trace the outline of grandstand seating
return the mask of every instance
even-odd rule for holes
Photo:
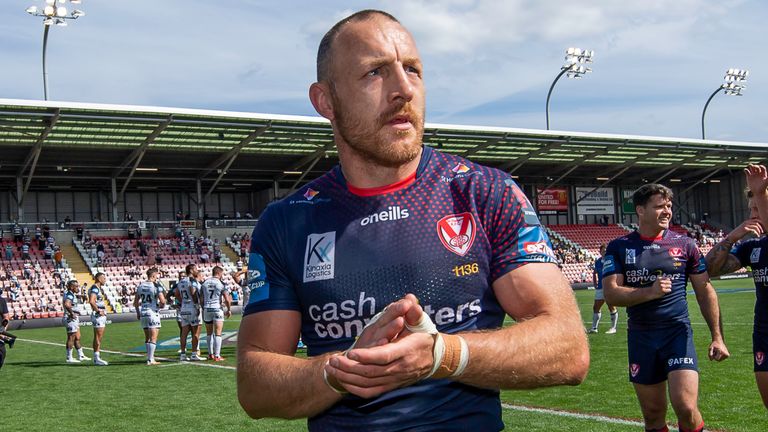
[[[149,248],[157,252],[155,256],[161,259],[161,263],[153,263],[150,256],[140,256],[138,249],[138,241],[127,237],[96,237],[93,241],[104,245],[104,256],[99,264],[98,258],[79,241],[75,241],[75,245],[94,276],[98,272],[102,272],[108,277],[104,289],[106,299],[117,311],[126,312],[135,312],[133,305],[133,296],[137,285],[146,278],[146,271],[151,267],[157,267],[165,272],[164,280],[176,280],[179,272],[183,272],[186,266],[191,263],[196,264],[206,277],[210,276],[214,266],[218,265],[225,269],[224,282],[226,286],[233,286],[234,282],[231,275],[235,270],[234,264],[222,253],[221,263],[214,263],[212,258],[207,262],[203,262],[199,254],[193,253],[188,249],[182,252],[178,246],[178,239],[171,237],[154,239],[144,238],[140,240]],[[127,288],[129,299],[127,307],[123,307],[120,301],[123,285]],[[120,258],[117,254],[118,246],[122,248],[127,245],[130,252],[127,258]]]
[[[610,225],[606,226],[593,224],[570,224],[568,225],[550,225],[548,228],[568,239],[590,252],[594,256],[599,256],[599,246],[604,243],[607,243],[616,238],[628,234],[627,230],[616,225]]]
[[[35,241],[29,249],[30,260],[22,259],[20,250],[22,243],[13,241],[9,239],[1,239],[0,244],[0,274],[2,278],[0,284],[3,288],[3,296],[9,299],[12,286],[18,284],[17,301],[8,301],[10,315],[17,317],[36,318],[63,317],[63,307],[61,303],[62,293],[54,281],[54,275],[57,271],[65,282],[69,277],[69,271],[66,260],[62,261],[63,268],[57,270],[52,259],[45,258],[44,253],[36,247]],[[25,264],[31,268],[34,275],[32,279],[25,278],[24,273]],[[10,244],[13,256],[7,260],[5,249]],[[46,305],[45,310],[41,310],[39,303],[42,297]]]

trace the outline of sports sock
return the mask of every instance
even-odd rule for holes
[[[67,359],[72,359],[73,350],[72,348],[68,348],[67,351]]]
[[[214,348],[215,356],[220,358],[220,354],[222,342],[222,338],[220,335],[216,335],[215,337],[214,335]]]
[[[611,323],[611,328],[615,329],[617,328],[619,313],[617,309],[616,312],[612,312],[610,315]]]
[[[593,313],[593,317],[592,326],[593,329],[597,329],[602,315],[601,312],[597,312],[599,313]]]
[[[156,347],[156,344],[151,342],[147,342],[149,343],[146,343],[147,349],[147,355],[148,361],[154,361],[154,355]]]
[[[689,429],[682,427],[678,422],[678,427],[680,432],[703,432],[704,428],[704,421],[702,421],[700,425],[697,428],[693,429]]]
[[[215,351],[214,350],[213,344],[212,342],[213,336],[211,335],[207,335],[207,347],[208,355],[213,355]]]
[[[84,355],[82,347],[81,348],[77,348],[77,352],[79,357],[83,357]]]
[[[98,351],[94,351],[94,361],[99,360],[100,360],[100,352]]]

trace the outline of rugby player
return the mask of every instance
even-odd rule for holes
[[[90,360],[84,353],[80,341],[81,335],[79,327],[78,294],[78,290],[79,286],[78,281],[73,279],[68,281],[66,285],[66,290],[63,297],[63,303],[64,313],[63,322],[66,328],[67,337],[66,344],[67,354],[66,363],[80,363],[81,361]],[[73,357],[73,346],[77,351],[78,355],[77,359]]]
[[[765,407],[768,408],[768,339],[768,239],[765,235],[768,224],[768,173],[763,165],[749,165],[745,170],[748,189],[747,194],[750,217],[732,231],[707,254],[708,272],[712,277],[735,272],[743,267],[750,267],[756,290],[756,302],[754,310],[753,339],[753,368],[758,389]]]
[[[593,283],[595,287],[595,295],[593,307],[593,316],[592,327],[587,331],[590,333],[598,333],[598,326],[602,316],[601,311],[602,305],[605,304],[602,282],[603,260],[606,250],[606,244],[601,244],[599,251],[601,256],[595,260],[593,272]],[[611,322],[611,326],[606,332],[606,334],[614,334],[617,332],[618,316],[618,309],[614,306],[608,303],[608,307],[610,314]]]
[[[309,430],[503,430],[498,388],[529,388],[582,382],[590,361],[586,337],[570,285],[559,271],[547,237],[526,197],[509,175],[422,145],[425,106],[422,62],[412,36],[392,15],[368,9],[341,20],[324,36],[318,51],[318,81],[310,86],[309,96],[317,112],[331,121],[341,164],[264,211],[253,233],[248,264],[250,295],[238,336],[238,394],[241,405],[251,417],[308,417]],[[307,347],[308,358],[294,357],[300,334]],[[506,315],[518,320],[518,324],[501,328]]]
[[[225,360],[221,355],[223,321],[231,316],[231,299],[228,291],[222,281],[224,271],[222,267],[215,266],[212,271],[212,276],[203,282],[200,291],[200,300],[203,305],[203,320],[206,326],[208,349],[208,359],[216,362]],[[222,299],[224,300],[224,304],[226,311],[222,309]]]
[[[657,184],[647,184],[634,191],[633,198],[639,225],[638,230],[609,242],[604,260],[603,281],[605,300],[610,304],[627,307],[629,378],[633,384],[643,415],[646,431],[666,431],[667,392],[677,417],[680,431],[703,431],[704,422],[698,407],[698,364],[688,312],[686,297],[686,286],[689,279],[696,294],[696,299],[711,333],[708,355],[710,360],[722,361],[730,356],[723,339],[721,317],[716,293],[709,281],[705,261],[693,239],[669,230],[672,213],[673,192],[668,187]]]
[[[147,280],[140,283],[136,290],[134,301],[134,306],[136,309],[137,319],[139,319],[144,332],[147,357],[146,365],[157,365],[160,363],[155,360],[154,354],[156,347],[158,334],[161,327],[161,322],[159,310],[165,306],[165,297],[162,291],[156,284],[159,276],[159,272],[157,268],[152,267],[146,271]]]
[[[89,303],[92,309],[91,320],[94,334],[93,345],[94,355],[93,359],[94,365],[101,366],[107,366],[109,363],[101,359],[100,352],[101,343],[106,325],[106,309],[104,299],[102,292],[106,279],[105,274],[99,272],[94,276],[95,282],[91,287],[89,291]]]
[[[0,296],[0,370],[4,363],[6,355],[6,350],[5,345],[7,344],[9,348],[12,348],[17,337],[7,332],[7,329],[10,324],[11,316],[6,299]]]
[[[188,264],[185,268],[184,277],[179,279],[174,290],[176,299],[181,299],[181,304],[179,312],[181,327],[180,342],[181,348],[180,361],[192,360],[193,361],[205,360],[199,356],[199,343],[201,316],[201,311],[198,297],[199,287],[198,277],[199,273],[195,264]],[[191,334],[192,344],[192,355],[188,358],[186,355],[187,336]]]

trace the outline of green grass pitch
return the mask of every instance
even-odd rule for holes
[[[110,367],[96,368],[89,361],[79,365],[64,364],[64,347],[44,343],[62,344],[65,340],[63,327],[17,331],[18,337],[39,342],[18,341],[13,349],[9,349],[6,364],[0,372],[0,429],[5,432],[19,431],[68,430],[141,431],[145,430],[290,431],[306,430],[305,420],[288,421],[272,419],[252,420],[245,415],[236,399],[234,345],[224,345],[222,356],[228,358],[223,364],[232,368],[216,368],[166,362],[160,367],[145,367],[144,357],[105,353],[103,357],[110,362]],[[604,307],[601,333],[590,335],[591,365],[588,377],[582,385],[526,391],[502,391],[503,417],[507,431],[547,430],[613,432],[643,430],[637,424],[620,424],[622,418],[635,423],[642,418],[631,386],[627,379],[625,312],[621,310],[620,331],[614,335],[604,335],[609,319]],[[751,339],[754,290],[739,292],[738,288],[752,288],[751,279],[716,282],[725,324],[725,336],[732,358],[722,363],[706,361],[708,331],[693,297],[689,296],[690,307],[701,371],[700,406],[709,429],[727,431],[768,431],[768,414],[762,405],[756,389],[752,367]],[[143,346],[143,335],[137,323],[108,325],[103,349],[130,353]],[[586,326],[590,322],[593,291],[581,291],[576,294]],[[178,336],[175,321],[164,321],[160,341]],[[176,348],[158,348],[158,356],[176,359]],[[91,327],[82,327],[83,345],[89,348],[92,338]],[[225,331],[237,331],[239,320],[232,318],[226,322]],[[521,411],[521,407],[534,407],[557,411]],[[670,406],[668,420],[673,423],[674,417]]]

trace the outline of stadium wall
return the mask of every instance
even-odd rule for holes
[[[43,221],[63,221],[67,216],[75,221],[111,221],[112,207],[110,200],[110,191],[29,191],[23,203],[24,221],[28,222]],[[176,212],[180,210],[185,214],[190,214],[192,218],[197,218],[196,196],[187,192],[161,192],[125,192],[124,200],[117,202],[117,216],[122,220],[126,212],[131,214],[135,220],[173,220]],[[257,210],[256,201],[262,202],[265,198],[257,197],[261,192],[222,192],[213,193],[205,202],[203,215],[207,214],[211,217],[233,217],[237,211],[244,215],[247,211],[253,213]],[[0,222],[9,222],[17,218],[17,205],[15,196],[10,190],[0,191]],[[262,209],[269,201],[268,197],[264,203]]]

